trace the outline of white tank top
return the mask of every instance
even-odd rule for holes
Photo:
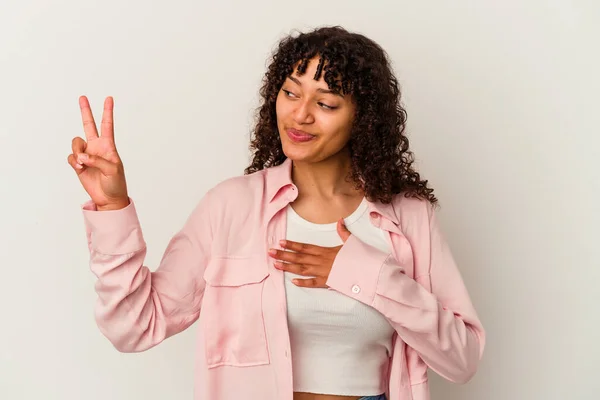
[[[284,272],[292,357],[294,391],[333,395],[360,396],[378,395],[385,392],[386,374],[391,353],[393,329],[387,320],[375,309],[341,293],[325,288],[300,288],[290,281],[304,276]],[[287,209],[287,239],[327,247],[339,246],[343,243],[336,230],[336,223],[326,224],[314,224],[300,217],[290,205]],[[387,252],[389,248],[382,230],[372,225],[369,219],[368,206],[365,198],[358,208],[344,221],[350,232],[366,243]],[[365,265],[364,268],[379,268],[377,265]]]

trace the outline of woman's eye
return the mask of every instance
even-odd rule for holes
[[[334,110],[338,108],[339,107],[334,106],[330,106],[326,104],[319,102],[318,105],[322,108],[328,110]],[[282,90],[288,98],[297,98],[297,96],[293,93],[287,90],[283,89]]]
[[[338,107],[329,106],[323,103],[319,103],[319,105],[323,108],[327,109],[328,110],[333,110],[337,108]]]

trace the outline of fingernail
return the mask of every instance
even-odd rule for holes
[[[280,240],[280,242],[279,242],[281,246],[285,246],[286,244],[286,240]]]
[[[78,155],[78,162],[81,163],[88,161],[89,159],[88,155],[84,153],[82,153]]]
[[[269,252],[269,254],[274,255],[278,252],[274,249],[270,249]]]

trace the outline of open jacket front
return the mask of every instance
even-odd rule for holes
[[[171,240],[159,265],[153,273],[145,264],[146,246],[133,200],[127,208],[114,211],[97,211],[92,201],[82,205],[90,253],[91,270],[98,278],[96,286],[98,297],[96,318],[100,331],[122,352],[139,352],[150,348],[199,321],[196,354],[197,362],[195,400],[229,400],[234,399],[293,400],[292,368],[283,272],[275,268],[267,249],[277,248],[286,231],[286,206],[298,196],[297,189],[291,179],[291,160],[287,159],[283,164],[246,175],[228,179],[209,190],[194,209],[183,227]],[[392,252],[386,253],[362,242],[353,235],[344,243],[333,264],[327,286],[374,308],[386,317],[395,330],[390,366],[385,376],[388,400],[429,400],[428,367],[450,381],[464,383],[474,375],[483,353],[485,334],[451,253],[441,232],[432,205],[425,201],[396,195],[392,204],[369,202],[370,219],[373,224],[386,232]]]

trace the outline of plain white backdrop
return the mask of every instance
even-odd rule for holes
[[[88,199],[67,162],[73,136],[83,135],[77,97],[87,94],[98,122],[106,95],[115,97],[116,144],[124,161],[131,196],[135,199],[149,247],[146,265],[156,266],[170,237],[177,231],[204,192],[219,181],[242,173],[249,161],[248,141],[267,58],[279,39],[291,31],[336,24],[372,37],[388,51],[401,85],[408,114],[408,131],[421,173],[431,182],[441,202],[440,218],[489,337],[485,357],[475,378],[465,386],[451,385],[433,374],[432,400],[592,400],[600,397],[600,380],[596,377],[600,354],[600,289],[599,212],[597,204],[600,193],[599,71],[600,7],[596,1],[325,1],[175,1],[155,3],[146,1],[4,0],[0,3],[0,400],[59,400],[192,399],[194,327],[142,354],[120,354],[97,330],[93,317],[95,277],[91,274],[80,206]]]

